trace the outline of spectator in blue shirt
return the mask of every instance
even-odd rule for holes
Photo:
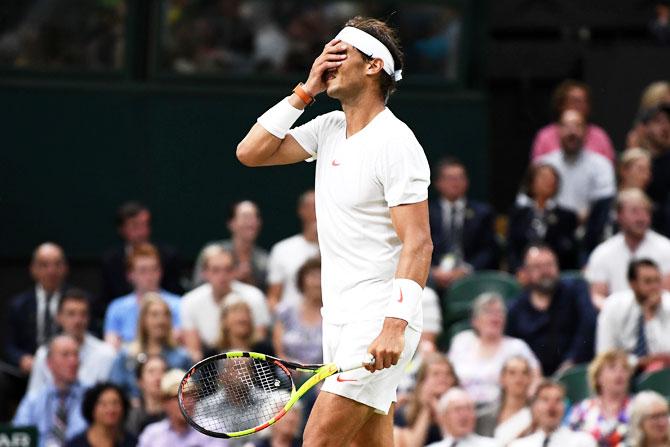
[[[559,370],[575,364],[589,361],[593,356],[596,313],[591,301],[587,284],[582,279],[560,279],[557,259],[555,254],[549,246],[537,244],[529,247],[524,258],[524,268],[528,281],[527,289],[511,304],[508,314],[506,334],[524,340],[534,352],[541,364],[544,375],[548,376]]]
[[[178,368],[188,370],[193,363],[185,349],[176,345],[174,340],[171,322],[171,309],[163,299],[157,293],[147,293],[143,299],[140,311],[137,339],[120,351],[115,360],[110,375],[110,381],[119,385],[130,395],[134,403],[138,404],[141,393],[137,381],[137,370],[140,363],[146,362],[149,357],[158,355],[164,358],[169,368]]]
[[[79,367],[79,344],[71,335],[58,335],[50,342],[47,355],[47,364],[53,377],[53,383],[44,388],[27,394],[22,400],[12,422],[14,426],[36,426],[39,434],[39,446],[63,445],[65,441],[69,439],[86,429],[87,424],[81,412],[81,405],[85,389],[77,381],[77,375]]]
[[[180,297],[160,289],[160,284],[162,272],[159,254],[157,250],[153,245],[146,243],[135,247],[129,255],[127,263],[128,278],[134,288],[132,293],[115,299],[109,306],[105,315],[104,329],[105,340],[118,350],[123,343],[128,343],[136,338],[138,315],[142,299],[148,292],[156,292],[163,298],[170,308],[172,315],[172,323],[175,328],[180,328],[179,308]]]

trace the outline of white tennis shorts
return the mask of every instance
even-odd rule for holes
[[[420,332],[407,326],[405,330],[405,343],[403,352],[397,365],[371,373],[363,368],[330,376],[324,382],[322,390],[348,398],[374,408],[376,412],[384,415],[388,414],[391,403],[396,401],[396,391],[417,348],[421,336]],[[359,322],[340,325],[323,323],[323,345],[324,363],[336,363],[358,358],[364,359],[368,352],[368,347],[381,332],[383,320],[377,321]]]

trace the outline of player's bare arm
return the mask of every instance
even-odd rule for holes
[[[390,208],[390,212],[393,225],[403,245],[395,277],[412,281],[423,288],[425,285],[429,270],[433,246],[430,235],[427,200],[413,204],[401,205]],[[376,359],[375,364],[366,368],[371,371],[387,368],[397,363],[404,347],[404,332],[408,322],[402,318],[386,317],[380,335],[373,341],[368,350]],[[416,295],[401,292],[398,298],[391,298],[403,301],[413,299],[417,299]]]
[[[280,131],[271,132],[259,123],[254,124],[250,131],[238,145],[236,153],[238,159],[245,165],[251,167],[292,164],[303,161],[310,156],[291,135],[282,135],[295,121],[307,104],[295,91],[288,98],[288,104],[284,104],[284,109],[275,107],[268,112],[278,109],[268,120]],[[324,78],[327,70],[338,67],[346,57],[346,45],[336,38],[325,45],[323,52],[315,59],[307,80],[302,87],[304,93],[313,98],[326,89]],[[289,106],[295,110],[290,110]],[[291,120],[290,124],[286,125]]]

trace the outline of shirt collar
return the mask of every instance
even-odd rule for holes
[[[457,210],[461,210],[465,208],[465,202],[466,204],[465,198],[462,197],[458,199],[454,202],[452,202],[443,197],[440,200],[441,205],[446,208],[447,207],[451,209],[452,206],[456,206]]]

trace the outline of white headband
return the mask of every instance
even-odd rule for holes
[[[382,59],[383,63],[383,68],[386,73],[393,77],[396,82],[402,79],[402,70],[394,70],[394,63],[392,55],[386,46],[373,36],[355,27],[347,26],[337,34],[336,39],[339,39],[355,47],[369,57]]]

